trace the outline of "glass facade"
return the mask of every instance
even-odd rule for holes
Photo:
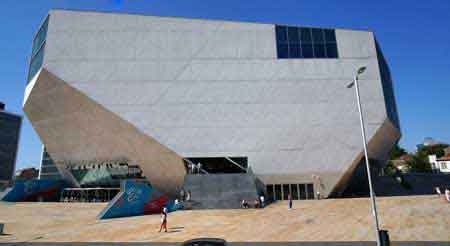
[[[0,182],[9,182],[12,178],[15,167],[16,157],[18,146],[19,140],[20,130],[22,119],[20,116],[13,115],[1,110],[0,111]]]
[[[43,149],[42,158],[40,172],[40,179],[50,179],[57,180],[61,179],[61,176],[54,162],[51,158],[49,154],[47,152],[45,148]]]
[[[293,200],[298,200],[315,199],[314,194],[314,186],[311,182],[306,184],[270,184],[266,185],[266,188],[268,199],[273,201],[280,200],[288,200],[288,194],[291,194]]]
[[[45,45],[46,35],[47,37],[48,25],[49,18],[47,15],[47,17],[37,33],[33,40],[31,57],[30,60],[29,70],[28,77],[28,82],[30,81],[39,70],[42,65],[44,56]]]
[[[275,28],[277,51],[277,58],[282,59],[316,58],[338,58],[338,54],[336,38],[334,29],[329,29],[309,28],[286,26],[276,25]]]
[[[383,91],[387,114],[388,117],[397,128],[400,129],[400,125],[397,108],[395,98],[392,79],[390,71],[387,63],[383,55],[379,46],[378,42],[376,42],[376,50],[378,59],[378,63],[380,71]]]

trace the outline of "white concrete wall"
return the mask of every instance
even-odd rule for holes
[[[346,89],[358,67],[367,66],[367,72],[361,76],[361,95],[369,140],[386,119],[386,114],[373,34],[367,31],[336,30],[339,59],[276,59],[276,50],[274,25],[120,14],[64,11],[51,11],[44,65],[46,69],[110,111],[129,122],[145,134],[182,156],[190,157],[223,156],[248,156],[250,165],[255,173],[267,181],[283,183],[282,176],[291,177],[291,182],[303,182],[311,174],[331,174],[334,178],[328,190],[348,168],[362,150],[354,89]]]

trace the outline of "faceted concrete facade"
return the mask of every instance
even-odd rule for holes
[[[266,184],[313,183],[312,174],[320,176],[322,195],[342,190],[362,156],[362,144],[354,89],[346,89],[358,67],[367,65],[367,71],[360,77],[360,87],[371,158],[384,160],[389,149],[400,137],[399,125],[388,118],[387,109],[396,106],[386,104],[384,82],[380,70],[375,38],[371,31],[336,29],[339,59],[277,59],[274,24],[265,24],[106,13],[51,10],[42,68],[30,82],[25,93],[24,110],[53,159],[60,165],[81,160],[125,158],[138,162],[149,181],[160,190],[172,193],[181,185],[185,174],[182,157],[209,157],[246,156],[254,174]]]

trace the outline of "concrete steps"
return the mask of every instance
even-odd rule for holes
[[[243,173],[241,174],[216,174],[194,175],[186,175],[184,181],[184,189],[191,192],[191,203],[192,209],[224,208],[239,208],[243,199],[254,201],[253,200],[259,197],[256,181],[256,177],[252,174],[248,173]]]

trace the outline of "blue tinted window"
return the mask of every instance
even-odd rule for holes
[[[325,41],[328,43],[336,43],[335,30],[331,29],[325,29],[324,31],[325,37]]]
[[[300,44],[290,44],[289,47],[289,58],[301,58]]]
[[[276,26],[276,38],[278,43],[283,43],[287,42],[287,27],[283,26]]]
[[[311,29],[309,28],[301,28],[301,42],[304,43],[310,43],[312,42]]]
[[[277,54],[278,58],[338,58],[338,53],[335,34],[335,30],[331,29],[307,28],[280,26],[275,26],[277,49]]]
[[[39,29],[34,38],[32,46],[32,49],[30,61],[28,75],[28,82],[33,78],[42,65],[43,61],[44,53],[45,42],[48,29],[48,24],[49,18],[47,15],[47,17]]]
[[[319,29],[316,28],[312,29],[313,42],[317,44],[318,43],[323,43],[325,42],[323,33],[322,29]]]
[[[278,47],[277,48],[278,58],[289,58],[288,45],[286,44],[280,44],[276,46]]]
[[[30,63],[28,79],[29,82],[39,70],[42,65],[43,61],[45,45],[45,43],[33,58]]]
[[[288,27],[288,37],[289,43],[300,43],[299,28],[295,27]]]
[[[314,58],[313,47],[313,45],[311,44],[302,44],[301,47],[302,53],[302,57],[305,58]]]
[[[325,48],[324,44],[314,44],[314,57],[317,58],[326,58]]]
[[[332,44],[326,44],[326,49],[327,57],[330,58],[338,58],[338,55],[337,46],[334,42],[334,44],[330,43]]]
[[[32,57],[35,56],[43,44],[46,38],[48,27],[48,18],[49,20],[48,16],[37,33],[33,41],[31,58]]]

